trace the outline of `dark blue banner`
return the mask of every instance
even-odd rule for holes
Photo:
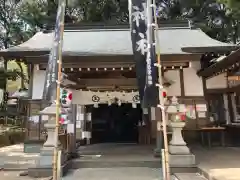
[[[62,51],[62,47],[60,47],[61,35],[61,25],[64,24],[65,8],[66,4],[65,0],[61,1],[59,1],[58,9],[57,13],[56,22],[54,33],[53,45],[51,50],[50,52],[47,69],[46,70],[46,75],[43,93],[43,100],[48,100],[52,102],[56,100],[57,81],[58,71],[58,65],[59,55],[59,51]]]
[[[158,103],[158,89],[156,86],[157,80],[157,68],[153,65],[156,61],[156,54],[154,44],[153,46],[154,36],[152,26],[148,26],[147,15],[147,5],[145,0],[132,0],[131,4],[131,8],[129,9],[130,13],[130,25],[131,29],[132,45],[133,49],[134,59],[136,63],[136,73],[141,104],[143,108],[152,107],[156,107]],[[151,34],[151,39],[148,35]],[[149,43],[149,38],[152,40]],[[147,31],[152,31],[150,33]]]

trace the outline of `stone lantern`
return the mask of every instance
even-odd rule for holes
[[[172,138],[169,144],[169,151],[170,157],[169,155],[170,161],[170,166],[187,167],[192,166],[190,165],[195,165],[195,157],[192,153],[191,155],[189,148],[188,148],[186,143],[183,138],[182,134],[182,130],[186,124],[185,119],[186,108],[184,104],[179,103],[177,98],[173,97],[169,105],[166,110],[167,115],[168,113],[169,123],[170,128],[171,126],[172,132]]]
[[[61,151],[61,156],[63,157],[60,157],[61,161],[61,173],[64,173],[66,161],[66,157],[65,152],[64,153],[62,147],[58,138],[57,140],[55,135],[56,119],[56,104],[54,103],[52,104],[41,111],[40,110],[40,115],[48,116],[48,121],[43,125],[46,127],[47,131],[47,139],[43,146],[40,153],[40,157],[36,160],[36,166],[31,168],[29,168],[28,175],[31,177],[47,177],[52,176],[53,170],[54,149],[55,147],[56,141],[58,141],[58,150]],[[63,114],[67,113],[65,109],[61,108],[61,114]]]

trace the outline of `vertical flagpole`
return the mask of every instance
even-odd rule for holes
[[[60,37],[58,49],[58,58],[59,56],[58,63],[57,83],[56,98],[56,115],[55,138],[55,143],[54,154],[53,173],[53,180],[60,180],[60,174],[61,173],[57,172],[61,170],[58,168],[58,164],[62,162],[57,162],[60,160],[59,155],[58,148],[59,128],[60,127],[59,120],[61,106],[60,101],[60,85],[62,74],[61,70],[62,68],[62,52],[63,40],[64,26],[65,8],[65,4],[66,4],[65,0],[59,0],[59,5],[57,6],[62,6],[63,9],[61,10],[63,11],[60,18]]]
[[[156,65],[158,68],[158,76],[159,86],[158,84],[159,90],[159,108],[161,109],[162,121],[163,130],[164,142],[164,152],[161,154],[165,156],[161,158],[165,161],[164,163],[163,172],[164,174],[162,175],[166,177],[166,180],[170,180],[170,176],[169,159],[168,143],[167,130],[166,117],[164,104],[163,91],[163,84],[162,73],[162,69],[160,55],[160,47],[158,33],[158,28],[159,30],[156,14],[156,0],[153,0],[154,10],[155,31],[155,37],[157,58],[157,65]]]

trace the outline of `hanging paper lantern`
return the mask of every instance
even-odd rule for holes
[[[167,96],[167,94],[164,90],[162,93],[163,98],[166,98]]]
[[[68,115],[64,114],[61,114],[59,117],[59,123],[63,125],[64,124],[68,124]]]
[[[59,123],[62,124],[64,124],[64,118],[60,117],[59,119]]]
[[[72,95],[71,91],[68,95],[68,98],[71,102],[72,100]]]
[[[181,114],[180,117],[181,121],[185,121],[186,119],[186,115],[185,114]]]
[[[64,89],[61,88],[60,90],[60,94],[61,104],[64,106],[69,106],[71,104],[72,98],[72,92],[68,91],[70,90]]]
[[[68,93],[66,89],[62,89],[61,87],[60,91],[61,97],[60,96],[61,100],[61,104],[66,104],[67,94]]]

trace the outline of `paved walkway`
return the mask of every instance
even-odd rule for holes
[[[80,165],[82,167],[74,171],[70,174],[64,180],[78,179],[95,180],[162,180],[162,175],[161,177],[162,170],[159,168],[161,165],[160,159],[153,158],[153,150],[151,146],[142,146],[134,144],[100,144],[85,146],[80,147],[78,151],[82,158],[75,159],[75,163]],[[156,166],[149,167],[151,163]]]
[[[83,146],[78,149],[78,154],[82,155],[83,157],[78,160],[91,161],[99,161],[116,162],[123,161],[130,162],[128,161],[135,162],[133,161],[139,162],[143,161],[141,162],[148,161],[157,162],[161,165],[160,159],[154,158],[153,154],[154,150],[153,146],[146,146],[134,144],[119,144],[113,143],[115,144],[108,143],[110,144],[99,144],[87,146]],[[88,158],[91,157],[93,158]]]
[[[25,170],[34,165],[35,161],[35,160],[38,156],[38,154],[26,153],[23,152],[23,144],[18,144],[16,145],[8,146],[0,148],[0,168],[15,170]]]
[[[50,180],[50,178],[36,178],[34,179],[27,176],[20,176],[18,175],[22,172],[20,171],[7,171],[3,172],[5,171],[0,171],[0,177],[1,177],[0,179],[3,180]]]
[[[140,162],[151,162],[160,163],[159,160],[154,158],[152,154],[153,150],[152,147],[144,146],[124,145],[108,144],[109,145],[104,145],[96,152],[97,145],[87,147],[81,147],[80,150],[84,158],[81,158],[80,161],[88,162],[92,162],[96,164],[94,168],[89,168],[91,167],[76,170],[69,174],[69,176],[64,179],[69,180],[70,176],[74,179],[76,177],[83,178],[87,176],[92,179],[88,180],[94,180],[95,176],[103,178],[97,180],[108,180],[107,177],[116,176],[113,180],[117,180],[118,176],[128,180],[125,178],[135,176],[140,180],[153,180],[160,177],[161,169],[145,166],[135,167],[137,166],[126,167],[126,165],[121,164],[115,167],[111,165],[115,162],[137,163]],[[205,172],[209,174],[211,178],[215,178],[217,180],[240,180],[240,148],[213,148],[209,149],[203,148],[194,148],[193,151],[199,164],[199,167]],[[29,154],[23,153],[23,144],[0,148],[0,168],[15,170],[14,172],[6,171],[0,171],[0,177],[5,177],[0,179],[7,180],[28,180],[28,177],[19,177],[20,172],[34,165],[34,161],[38,156],[38,154]],[[101,162],[106,162],[104,167]],[[93,157],[95,161],[92,161]],[[143,174],[149,174],[146,176]]]
[[[212,148],[208,149],[202,148],[198,148],[193,151],[196,156],[196,158],[199,163],[199,168],[201,168],[203,172],[207,173],[209,175],[209,179],[212,178],[211,180],[240,180],[240,148],[224,147],[220,148]]]
[[[86,162],[90,162],[90,167],[92,167],[92,163],[96,164],[96,161],[98,161],[101,168],[95,166],[94,168],[83,168],[71,171],[63,180],[73,180],[77,179],[94,180],[133,180],[162,180],[161,175],[161,169],[156,168],[142,167],[131,167],[131,163],[139,164],[138,162],[148,161],[152,162],[153,161],[160,164],[160,161],[154,158],[152,154],[152,148],[144,146],[140,147],[136,145],[108,144],[102,145],[93,145],[85,147],[81,147],[79,151],[84,156],[81,158],[76,160],[76,164],[78,160],[82,161],[80,163]],[[34,161],[38,156],[38,154],[31,154],[23,153],[23,144],[22,144],[0,148],[0,166],[8,170],[15,170],[13,171],[0,171],[1,180],[29,180],[32,178],[19,176],[19,174],[30,167],[34,165]],[[120,162],[118,161],[125,162],[125,164],[120,164],[125,167],[122,167],[116,166],[116,162]],[[41,178],[39,180],[47,180],[50,178]],[[102,164],[105,164],[109,167],[103,167]],[[126,167],[126,166],[130,165],[130,167]],[[111,165],[115,164],[115,166]]]

